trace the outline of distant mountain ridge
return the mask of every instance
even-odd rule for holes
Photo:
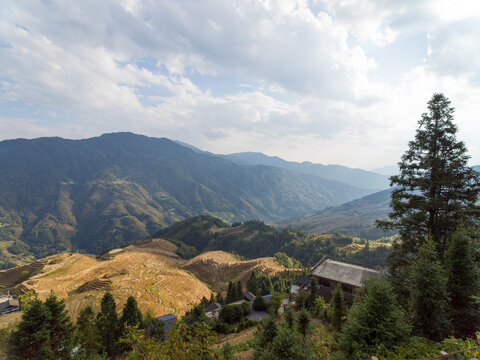
[[[256,219],[272,222],[310,212],[357,198],[371,192],[339,182],[268,166],[243,166],[224,159],[193,151],[166,138],[154,138],[128,133],[115,133],[82,140],[71,140],[59,138],[20,139],[0,141],[0,241],[16,241],[9,248],[11,252],[29,251],[37,256],[43,256],[72,248],[98,252],[107,247],[146,237],[164,226],[196,214],[212,214],[228,221]]]
[[[363,237],[370,240],[376,239],[386,235],[390,235],[396,232],[385,233],[380,229],[376,229],[375,220],[387,218],[390,211],[391,190],[387,189],[337,206],[330,207],[320,210],[308,215],[288,220],[282,225],[296,227],[314,233],[323,233],[340,232],[347,235]]]
[[[256,152],[244,152],[225,155],[218,155],[225,159],[244,165],[265,165],[278,167],[287,170],[294,171],[305,174],[315,175],[326,179],[343,182],[353,186],[363,188],[375,190],[381,190],[389,187],[389,181],[387,176],[365,170],[338,165],[325,165],[312,163],[307,161],[302,163],[288,161],[276,156],[268,156],[262,153]]]

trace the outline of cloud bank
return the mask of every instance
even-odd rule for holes
[[[115,131],[128,131],[177,139],[214,152],[260,151],[292,160],[307,160],[323,163],[338,163],[354,167],[375,167],[397,162],[414,134],[416,124],[433,92],[445,92],[457,109],[456,121],[460,129],[459,137],[466,142],[474,163],[480,163],[479,124],[477,118],[480,113],[480,9],[475,1],[422,1],[313,0],[309,1],[208,1],[37,1],[13,1],[2,2],[0,16],[0,139],[20,137],[56,136],[79,138]]]

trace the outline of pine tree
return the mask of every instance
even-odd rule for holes
[[[273,358],[277,360],[292,360],[299,359],[299,355],[301,351],[300,344],[300,340],[296,334],[287,328],[279,328],[277,334],[273,339],[271,348],[272,350]]]
[[[312,278],[310,282],[309,289],[310,292],[309,293],[307,300],[307,306],[309,309],[313,309],[317,295],[317,289],[318,291],[317,283],[315,279],[316,278]]]
[[[444,255],[449,237],[462,222],[469,228],[480,216],[480,211],[476,203],[480,190],[480,174],[466,166],[469,158],[464,143],[456,139],[457,126],[453,123],[453,109],[450,105],[450,101],[442,94],[434,94],[428,104],[428,112],[423,114],[414,140],[409,143],[409,148],[402,157],[399,167],[400,174],[389,178],[393,188],[391,196],[391,212],[387,221],[377,221],[378,226],[386,230],[399,229],[400,240],[394,244],[387,262],[392,281],[402,303],[406,303],[408,296],[408,279],[410,259],[416,255],[421,244],[429,238],[434,242],[440,258]]]
[[[116,306],[112,293],[106,292],[101,301],[101,311],[97,315],[96,325],[101,336],[101,341],[103,348],[108,355],[112,357],[116,355],[118,351],[117,344],[121,334],[121,330],[116,310]]]
[[[260,349],[264,349],[267,345],[271,344],[272,341],[277,334],[278,330],[277,326],[274,319],[272,317],[268,317],[262,320],[261,330],[260,328],[257,338],[258,342],[258,344]]]
[[[259,294],[258,293],[258,288],[256,272],[252,270],[251,275],[246,284],[246,288],[248,292],[250,292],[255,295]]]
[[[391,203],[392,211],[389,215],[390,221],[378,223],[385,229],[398,229],[401,237],[401,244],[404,251],[416,253],[421,244],[428,238],[432,239],[436,246],[440,256],[445,252],[449,237],[462,222],[469,227],[473,220],[480,217],[479,207],[475,205],[480,191],[480,174],[471,169],[467,164],[469,157],[464,143],[456,139],[457,126],[452,123],[454,109],[450,107],[450,101],[442,94],[434,94],[432,98],[428,103],[428,113],[423,114],[414,140],[409,143],[409,148],[403,156],[399,164],[400,174],[390,178],[393,189],[391,197]]]
[[[226,300],[226,303],[229,304],[237,300],[236,288],[232,282],[230,281],[228,285]]]
[[[243,297],[243,289],[240,281],[238,281],[237,284],[237,291],[236,289],[237,296],[237,300],[241,300]]]
[[[342,325],[343,318],[346,314],[346,308],[344,302],[344,297],[340,282],[338,284],[334,291],[332,295],[331,306],[331,322],[333,327],[335,331],[339,331]]]
[[[50,346],[50,332],[48,328],[48,324],[50,319],[50,313],[44,304],[40,300],[36,299],[29,304],[29,306],[22,315],[22,319],[17,328],[12,334],[9,341],[8,354],[8,359],[27,359],[32,360],[53,359],[53,353]]]
[[[298,327],[298,331],[304,336],[306,336],[309,330],[309,329],[311,322],[311,318],[309,313],[306,309],[302,309],[299,313],[297,319]]]
[[[449,335],[450,324],[447,314],[447,307],[448,301],[446,285],[446,278],[442,267],[437,255],[433,242],[429,240],[420,248],[418,257],[413,263],[411,267],[410,284],[410,300],[409,305],[410,313],[414,330],[417,334],[432,340],[438,341]]]
[[[88,306],[83,309],[80,312],[76,322],[77,328],[77,332],[79,344],[79,348],[76,357],[80,359],[92,359],[98,351],[100,347],[100,336],[97,330],[95,323],[95,316],[93,310],[91,306]]]
[[[120,321],[120,324],[123,326],[127,325],[133,327],[138,325],[138,327],[142,325],[143,318],[142,314],[138,308],[136,300],[133,296],[130,296],[127,301],[123,309],[122,314]]]
[[[64,300],[62,299],[58,300],[55,294],[52,292],[45,302],[45,307],[49,313],[49,318],[47,324],[50,335],[50,346],[54,359],[70,359],[72,356],[72,350],[76,345],[75,328],[71,321],[65,308]]]
[[[295,320],[295,315],[293,310],[290,306],[284,313],[284,317],[286,324],[289,329],[293,329],[294,328]]]
[[[396,300],[391,284],[386,280],[375,277],[371,277],[365,282],[360,290],[363,296],[361,300],[356,301],[351,308],[346,321],[342,328],[339,338],[339,348],[344,357],[348,359],[364,359],[374,354],[376,348],[382,344],[389,348],[407,341],[410,334],[410,329],[405,319],[405,315],[403,311],[399,306]]]
[[[271,294],[273,286],[272,285],[271,279],[267,274],[267,276],[263,278],[261,289],[261,295],[266,295]]]
[[[480,277],[478,265],[475,261],[473,253],[473,246],[472,241],[467,233],[463,228],[459,228],[452,236],[446,255],[447,287],[450,298],[450,314],[455,335],[460,337],[470,335],[476,330],[480,320],[479,308],[474,299],[475,297],[480,295]]]

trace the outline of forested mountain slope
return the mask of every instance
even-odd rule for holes
[[[0,241],[16,241],[8,249],[13,253],[29,251],[37,256],[43,256],[72,248],[98,252],[107,247],[146,237],[166,225],[196,214],[210,213],[229,221],[256,219],[272,222],[283,218],[296,216],[354,199],[366,194],[368,191],[337,182],[266,166],[242,166],[214,156],[198,153],[165,138],[151,138],[130,133],[115,133],[83,140],[70,140],[59,138],[20,139],[0,141]]]
[[[264,165],[273,166],[301,173],[315,175],[327,179],[343,182],[356,187],[365,188],[375,190],[381,190],[389,187],[389,183],[388,176],[361,169],[348,167],[339,165],[327,165],[317,164],[306,161],[301,163],[288,161],[276,156],[268,156],[262,153],[254,152],[243,152],[226,155],[219,155],[224,158],[235,162],[239,164],[248,165]]]

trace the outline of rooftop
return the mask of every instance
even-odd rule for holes
[[[208,305],[205,309],[206,312],[209,312],[214,310],[221,309],[222,307],[222,305],[216,302],[212,302],[208,304]]]
[[[167,314],[158,317],[155,319],[165,322],[170,322],[177,321],[177,317],[173,314]]]
[[[325,257],[313,267],[310,275],[312,275],[328,279],[358,287],[369,277],[373,275],[378,276],[380,272],[368,268],[333,260],[332,260]]]

